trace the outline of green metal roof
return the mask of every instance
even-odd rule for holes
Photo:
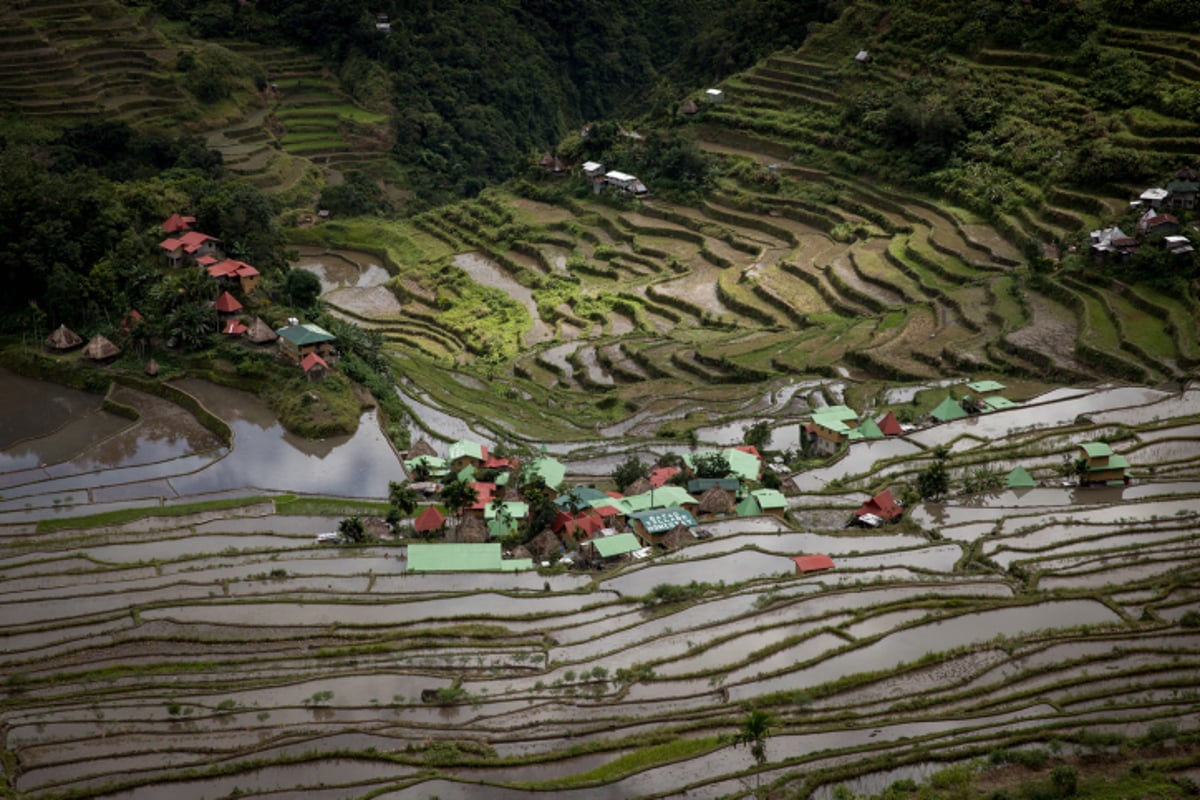
[[[476,442],[468,440],[459,440],[450,445],[448,453],[449,460],[452,461],[461,457],[466,457],[483,460],[483,446]]]
[[[738,516],[758,516],[762,514],[762,509],[757,500],[753,495],[748,495],[736,505],[735,511]]]
[[[470,483],[475,481],[476,477],[476,471],[474,465],[468,464],[457,473],[456,477],[458,481],[465,483]]]
[[[696,478],[688,481],[687,488],[688,492],[694,496],[702,494],[709,489],[716,486],[726,491],[737,491],[741,486],[740,481],[736,478]]]
[[[330,341],[337,339],[331,333],[312,323],[305,323],[297,325],[284,327],[277,330],[277,335],[288,340],[297,346],[303,346]]]
[[[534,569],[533,559],[505,559],[501,561],[500,568],[503,571],[521,571]]]
[[[1009,473],[1006,478],[1006,485],[1010,488],[1023,488],[1036,486],[1036,482],[1025,468],[1018,466]]]
[[[532,474],[542,478],[548,488],[557,490],[562,485],[566,472],[565,466],[552,457],[544,456],[529,462]]]
[[[683,487],[668,485],[650,491],[628,497],[623,499],[631,502],[630,511],[642,511],[654,508],[660,508],[693,504],[698,501]]]
[[[490,519],[485,523],[489,534],[489,538],[500,538],[506,536],[518,528],[518,524],[516,520],[507,516],[503,516]]]
[[[473,544],[447,543],[412,543],[407,545],[407,557],[408,571],[413,572],[486,571],[497,571],[501,569],[501,545],[497,542]]]
[[[1079,445],[1086,454],[1088,458],[1099,458],[1113,455],[1113,451],[1107,443],[1099,442],[1090,442]]]
[[[1108,462],[1105,468],[1112,469],[1122,468],[1120,469],[1128,468],[1130,465],[1127,459],[1122,455],[1118,454],[1114,454],[1109,457]]]
[[[861,439],[881,439],[886,437],[875,421],[871,417],[866,417],[856,430]]]
[[[687,527],[694,527],[697,523],[694,517],[684,509],[676,507],[671,507],[630,513],[628,517],[632,520],[640,521],[647,534],[653,534],[662,533],[673,529],[681,524]]]
[[[987,393],[992,393],[1002,391],[1008,387],[1003,384],[993,380],[982,380],[973,382],[966,383],[967,388],[974,392],[982,394]]]
[[[1018,404],[1002,396],[997,395],[994,395],[983,398],[983,403],[985,407],[985,411],[997,411],[1008,410],[1017,407]]]
[[[751,494],[758,503],[761,509],[766,510],[788,507],[787,501],[783,494],[777,490],[764,488],[755,490]]]
[[[968,415],[952,397],[948,396],[929,414],[935,419],[941,422],[945,422],[964,418]]]
[[[858,413],[846,405],[833,405],[814,411],[814,416],[818,415],[827,416],[842,420],[857,420]]]
[[[841,417],[830,415],[823,413],[819,413],[812,416],[812,423],[819,426],[837,433],[845,434],[849,434],[851,429]]]
[[[592,506],[592,501],[601,500],[608,501],[612,499],[602,491],[588,486],[575,486],[555,498],[553,502],[560,508],[566,508],[569,504],[574,508],[582,510]]]
[[[502,503],[504,515],[516,520],[524,519],[528,516],[529,508],[527,503],[518,501],[506,501]],[[490,503],[484,508],[484,519],[492,519],[498,516],[494,504]]]
[[[635,535],[631,533],[621,533],[613,535],[598,537],[590,540],[601,557],[606,558],[633,552],[640,549],[642,545]]]
[[[407,472],[412,473],[421,463],[427,468],[431,476],[439,477],[448,474],[448,470],[445,460],[436,456],[421,455],[404,462],[404,466]]]
[[[762,467],[761,460],[755,455],[733,448],[728,448],[724,452],[731,466],[731,474],[745,481],[752,481],[757,480]]]

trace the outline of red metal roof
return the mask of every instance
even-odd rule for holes
[[[168,251],[175,251],[181,247],[181,243],[177,238],[169,237],[159,243],[159,247]]]
[[[811,555],[807,555],[792,557],[798,568],[802,573],[831,569],[835,567],[833,560],[827,555],[821,554],[815,554]]]
[[[186,252],[190,254],[195,252],[205,243],[209,241],[216,241],[216,239],[206,234],[195,231],[190,231],[178,238],[178,244],[182,246]]]
[[[416,532],[431,532],[440,529],[445,523],[445,516],[434,506],[430,506],[414,520],[413,527]]]
[[[594,512],[602,517],[608,517],[619,516],[622,512],[617,508],[611,505],[603,505],[593,509]]]
[[[230,319],[222,328],[222,333],[228,335],[241,335],[245,333],[248,327],[239,321]]]
[[[243,308],[242,304],[228,292],[223,292],[217,299],[214,304],[215,309],[221,313],[235,313]]]
[[[901,435],[903,431],[900,424],[892,411],[888,411],[886,415],[876,422],[881,431],[887,436]]]
[[[191,226],[196,222],[195,216],[183,216],[177,213],[173,213],[160,226],[163,231],[170,234],[191,230]]]
[[[676,467],[660,467],[650,470],[648,479],[652,486],[656,488],[660,488],[669,482],[675,476],[681,472],[680,468]]]
[[[867,501],[855,512],[858,517],[868,514],[873,514],[887,520],[899,519],[903,514],[903,506],[897,502],[889,489],[885,489]]]
[[[318,355],[314,352],[310,352],[301,360],[301,367],[306,373],[318,365],[328,370],[328,364]]]

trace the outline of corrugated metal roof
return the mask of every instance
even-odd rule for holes
[[[691,514],[682,508],[673,507],[669,508],[655,509],[628,514],[629,518],[640,521],[648,534],[655,534],[670,530],[681,524],[687,527],[695,526],[697,522]]]
[[[633,533],[621,533],[610,536],[600,537],[590,540],[601,557],[606,558],[633,552],[641,548],[641,543]]]
[[[501,570],[501,546],[499,542],[462,544],[458,543],[414,543],[407,545],[407,554],[408,572],[491,571]]]

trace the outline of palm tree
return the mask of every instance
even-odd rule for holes
[[[760,709],[754,709],[748,713],[740,729],[734,738],[735,746],[747,745],[757,765],[761,768],[767,762],[766,741],[770,734],[775,721],[769,713]],[[756,774],[756,795],[761,777]]]

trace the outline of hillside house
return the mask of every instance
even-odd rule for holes
[[[1006,487],[1011,489],[1020,488],[1031,488],[1037,485],[1036,481],[1028,471],[1022,466],[1017,466],[1006,475],[1005,482]]]
[[[1128,260],[1137,252],[1137,241],[1123,232],[1120,228],[1115,226],[1108,228],[1095,230],[1090,232],[1090,245],[1093,256],[1098,262],[1111,259]]]
[[[643,545],[633,533],[618,533],[607,536],[601,536],[590,539],[586,542],[586,546],[600,559],[607,561],[612,561],[639,552]]]
[[[314,353],[320,356],[327,364],[336,358],[335,338],[331,333],[312,323],[299,324],[295,323],[277,330],[279,353],[299,365],[306,355]]]
[[[857,52],[854,58],[855,61],[860,64],[868,64],[872,61],[872,57],[868,50],[863,49]]]
[[[751,492],[750,497],[755,500],[762,514],[774,516],[783,519],[789,506],[785,497],[779,490],[765,488],[761,488]]]
[[[1174,255],[1186,255],[1194,252],[1194,247],[1191,242],[1186,236],[1178,235],[1169,235],[1164,237],[1163,243],[1168,252]]]
[[[566,471],[565,466],[555,458],[544,455],[529,462],[529,477],[534,478],[539,478],[544,482],[549,499],[553,500],[559,493],[563,487]]]
[[[446,523],[446,519],[436,506],[430,505],[421,514],[416,517],[413,523],[413,528],[416,533],[426,535],[430,535],[441,531],[444,527]]]
[[[206,256],[205,261],[212,261],[206,267],[208,274],[213,278],[225,284],[233,284],[238,286],[245,295],[253,294],[258,285],[261,277],[259,271],[252,266],[244,262],[232,259],[216,260]],[[198,263],[203,263],[198,259]]]
[[[459,440],[449,445],[448,454],[449,469],[455,473],[459,473],[468,466],[480,468],[487,457],[487,447],[471,440]]]
[[[643,196],[648,194],[648,189],[636,176],[615,170],[611,170],[604,175],[605,180],[607,185],[623,192],[637,196]]]
[[[888,411],[884,416],[876,422],[881,432],[886,436],[898,436],[903,434],[903,429],[895,415],[892,411]]]
[[[1110,446],[1103,442],[1089,442],[1079,446],[1079,458],[1085,462],[1085,470],[1080,482],[1085,485],[1095,485],[1099,484],[1118,485],[1127,483],[1129,463],[1125,457],[1112,451]]]
[[[1142,235],[1149,235],[1157,233],[1170,235],[1179,233],[1180,227],[1178,219],[1169,213],[1159,213],[1149,209],[1139,219],[1137,223],[1137,232]]]
[[[177,267],[183,264],[185,260],[194,261],[199,258],[207,256],[216,257],[220,254],[220,241],[214,237],[195,231],[189,231],[178,237],[169,237],[160,242],[159,246],[165,253],[170,266]]]
[[[44,343],[45,348],[49,351],[63,353],[78,347],[84,344],[83,338],[66,327],[65,324],[61,324],[58,328],[48,336]]]
[[[1166,188],[1169,194],[1167,205],[1173,210],[1193,210],[1196,206],[1197,193],[1200,189],[1200,184],[1194,177],[1190,180],[1177,179],[1168,183]]]
[[[1160,187],[1153,187],[1143,191],[1139,197],[1141,203],[1153,209],[1157,209],[1162,206],[1169,194],[1168,190]]]
[[[722,104],[725,100],[725,94],[721,89],[711,88],[705,91],[704,98],[709,104]]]
[[[174,235],[192,231],[196,221],[196,217],[192,216],[184,216],[177,213],[172,213],[160,226],[161,230],[168,235]]]
[[[238,314],[243,308],[243,305],[227,291],[221,293],[216,300],[213,305],[223,323],[226,321],[229,316]]]
[[[968,415],[960,403],[955,401],[951,396],[947,395],[947,397],[936,407],[930,412],[930,416],[937,422],[947,422],[964,418]]]

